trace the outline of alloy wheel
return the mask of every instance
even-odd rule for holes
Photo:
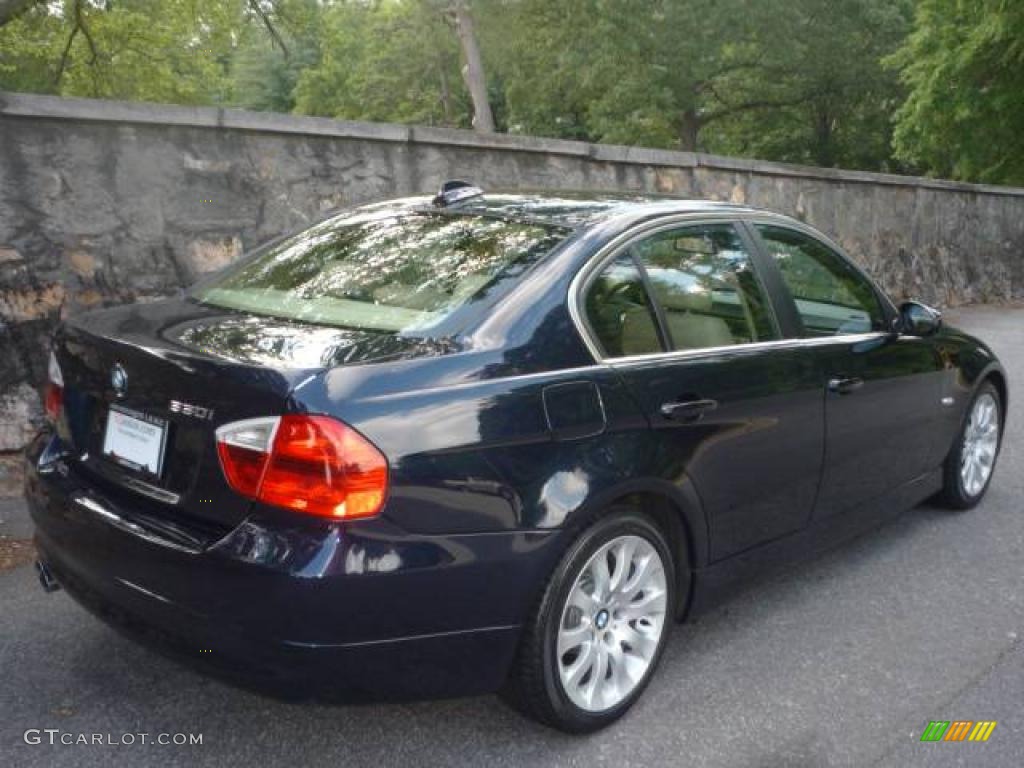
[[[626,699],[645,678],[655,658],[665,626],[668,591],[664,564],[654,545],[638,535],[623,535],[609,541],[593,554],[578,574],[563,609],[556,639],[557,664],[562,688],[571,701],[582,710],[593,713],[607,711]]]
[[[994,466],[999,440],[999,409],[995,398],[986,391],[978,397],[973,406],[964,432],[961,459],[960,475],[964,491],[969,496],[974,497],[981,493],[989,479]]]

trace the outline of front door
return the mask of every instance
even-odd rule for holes
[[[824,435],[824,403],[818,370],[795,342],[783,340],[754,263],[756,258],[743,233],[731,223],[671,224],[636,239],[612,258],[589,285],[586,296],[587,320],[609,363],[619,373],[653,425],[649,450],[660,475],[682,483],[688,478],[701,499],[708,524],[712,558],[719,559],[798,530],[808,522],[820,480]]]
[[[941,408],[942,363],[931,344],[923,339],[898,335],[889,331],[892,316],[875,287],[844,257],[810,234],[783,226],[755,222],[753,227],[793,300],[806,339],[805,356],[819,368],[826,397],[826,445],[824,474],[815,517],[830,517],[866,503],[921,476],[940,461],[932,442]]]

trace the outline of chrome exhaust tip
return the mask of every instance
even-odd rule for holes
[[[35,568],[40,583],[45,592],[50,593],[60,590],[61,586],[49,567],[44,561],[37,559],[35,562]]]

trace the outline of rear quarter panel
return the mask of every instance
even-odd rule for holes
[[[406,379],[410,363],[376,364],[371,369],[337,368],[296,391],[296,398],[311,410],[331,413],[358,429],[386,454],[390,469],[390,490],[383,517],[410,533],[446,535],[537,529],[571,529],[615,499],[632,492],[655,492],[669,499],[686,515],[695,548],[703,552],[707,528],[686,488],[649,474],[657,462],[647,420],[613,369],[598,365],[491,379],[460,381],[407,390],[394,384]],[[586,400],[594,392],[599,415],[574,428],[564,422],[592,412],[589,404],[568,408],[576,397]],[[461,367],[480,371],[480,361],[460,361],[454,356],[441,361],[452,372]],[[364,376],[387,381],[384,393]],[[551,411],[552,407],[564,407],[566,416]]]

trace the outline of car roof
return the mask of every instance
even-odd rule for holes
[[[738,204],[696,199],[687,199],[643,194],[603,193],[572,191],[537,190],[522,192],[486,192],[446,206],[436,206],[432,198],[424,197],[410,198],[390,202],[404,207],[467,215],[488,215],[512,220],[533,222],[574,229],[592,225],[623,215],[635,218],[680,213],[753,213],[756,209]]]

